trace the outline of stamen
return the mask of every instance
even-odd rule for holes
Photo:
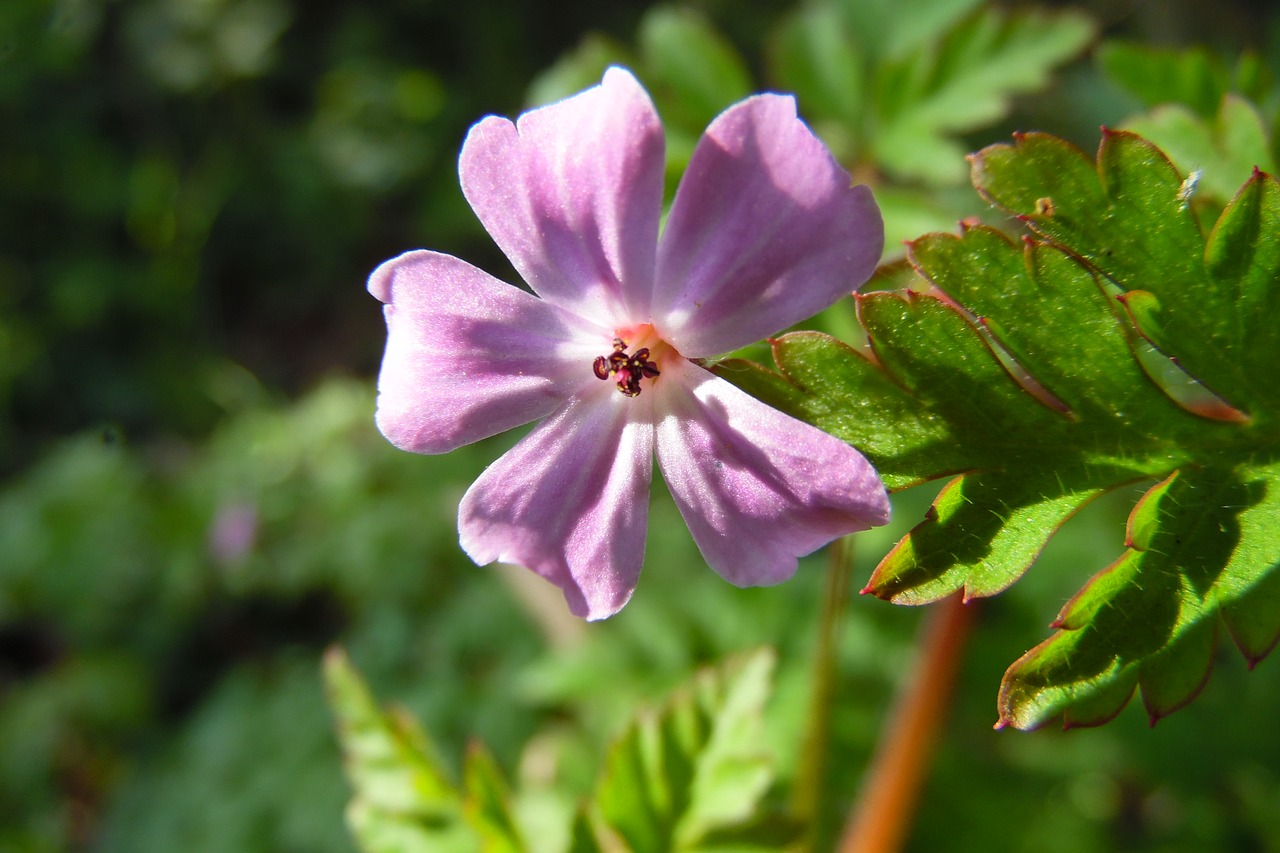
[[[641,380],[647,378],[651,379],[661,375],[656,363],[650,361],[651,351],[646,347],[637,350],[634,354],[628,355],[626,342],[616,337],[613,342],[613,352],[606,356],[598,356],[593,363],[593,372],[600,380],[606,380],[611,375],[616,376],[616,384],[620,393],[628,397],[637,397],[641,392]]]

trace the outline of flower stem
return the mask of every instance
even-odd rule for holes
[[[826,787],[827,760],[829,747],[832,698],[836,676],[840,630],[849,596],[849,585],[853,562],[851,537],[846,537],[832,543],[828,549],[828,566],[823,594],[816,653],[814,657],[809,722],[793,796],[793,808],[798,819],[809,828],[807,842],[802,849],[813,850],[817,839],[817,829],[821,822],[822,793]]]
[[[916,668],[896,702],[885,728],[878,753],[865,776],[860,800],[853,806],[837,853],[888,853],[901,849],[937,736],[951,698],[954,679],[974,608],[957,595],[932,607],[925,620]]]

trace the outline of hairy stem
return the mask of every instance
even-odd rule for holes
[[[837,850],[841,853],[891,853],[901,848],[938,734],[950,702],[953,684],[974,608],[957,595],[932,607],[926,618],[916,668],[900,694],[886,724],[877,755],[865,776],[860,799],[853,807]]]

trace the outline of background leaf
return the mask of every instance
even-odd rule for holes
[[[656,712],[642,715],[611,749],[593,802],[602,823],[635,853],[705,849],[702,843],[717,830],[739,827],[750,820],[773,777],[772,758],[762,750],[762,710],[767,697],[774,658],[769,650],[761,650],[730,661],[717,670],[705,670]]]
[[[464,819],[463,799],[458,790],[449,782],[424,733],[406,714],[384,715],[343,652],[335,647],[326,654],[325,673],[331,707],[336,715],[347,773],[355,792],[347,811],[348,824],[362,850],[374,853],[426,851],[471,851],[480,849],[477,839]]]
[[[1164,151],[1180,172],[1196,176],[1185,179],[1187,203],[1207,195],[1213,199],[1220,210],[1255,168],[1270,172],[1274,171],[1270,133],[1261,115],[1253,105],[1237,95],[1225,95],[1216,112],[1208,119],[1202,118],[1180,104],[1168,104],[1124,122],[1123,127],[1155,143]]]
[[[965,19],[948,31],[932,51],[919,51],[898,62],[890,63],[878,73],[876,93],[876,125],[870,144],[878,162],[893,173],[942,185],[964,178],[963,151],[952,136],[990,123],[1007,113],[1011,96],[1044,86],[1050,69],[1079,52],[1094,34],[1090,21],[1072,13],[1051,14],[1035,10],[1006,15],[986,8]]]
[[[1167,104],[1178,104],[1204,119],[1211,119],[1218,110],[1223,97],[1230,93],[1237,93],[1259,103],[1268,97],[1274,84],[1271,74],[1256,54],[1246,50],[1240,53],[1233,68],[1203,45],[1177,49],[1124,41],[1111,40],[1099,47],[1097,61],[1109,78],[1142,102],[1148,109]]]

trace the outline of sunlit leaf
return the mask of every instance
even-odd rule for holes
[[[524,842],[509,805],[510,793],[500,770],[490,753],[480,742],[473,742],[468,750],[464,767],[464,785],[467,793],[466,814],[471,824],[476,828],[481,839],[481,849],[488,853],[522,853],[529,848]]]
[[[778,372],[731,362],[717,366],[721,375],[862,448],[894,488],[951,475],[925,519],[880,562],[865,591],[901,603],[928,603],[961,589],[969,597],[993,595],[1013,583],[1030,567],[1055,531],[1089,500],[1129,482],[1158,482],[1133,513],[1124,555],[1085,587],[1054,623],[1059,632],[1009,669],[1000,697],[1001,724],[1030,728],[1060,716],[1071,726],[1109,720],[1138,688],[1153,720],[1189,702],[1206,680],[1222,624],[1251,663],[1265,655],[1280,636],[1280,430],[1280,393],[1271,379],[1280,349],[1280,184],[1258,171],[1242,187],[1206,237],[1182,195],[1183,177],[1157,148],[1133,134],[1107,131],[1095,162],[1060,139],[1030,133],[972,156],[974,183],[986,198],[1023,220],[1039,238],[1017,242],[986,226],[922,237],[909,245],[908,260],[935,291],[875,292],[858,296],[860,321],[871,343],[866,355],[817,333],[784,335],[772,344]]]
[[[1188,204],[1202,195],[1215,199],[1219,207],[1227,202],[1256,167],[1264,171],[1274,171],[1269,132],[1262,117],[1252,104],[1235,95],[1226,95],[1213,116],[1206,119],[1179,104],[1164,105],[1126,121],[1123,126],[1160,146],[1182,174],[1188,175],[1183,184],[1184,201]]]

